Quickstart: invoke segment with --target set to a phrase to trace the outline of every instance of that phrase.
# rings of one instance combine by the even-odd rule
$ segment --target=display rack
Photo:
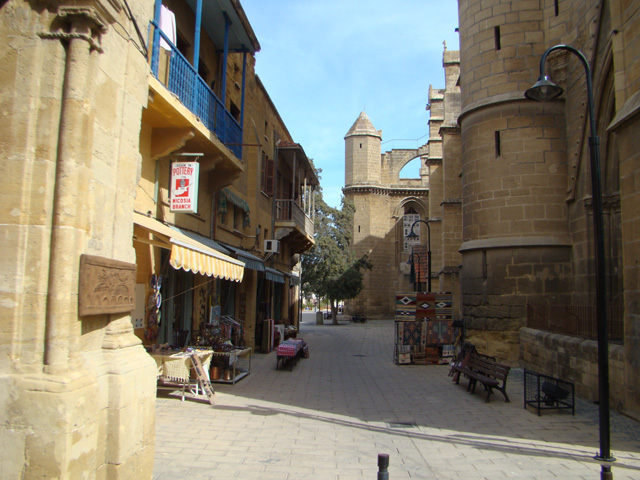
[[[448,293],[405,292],[396,294],[396,317],[394,351],[394,362],[399,365],[406,364],[448,364],[454,355],[454,335],[452,311],[452,295]]]
[[[211,376],[211,382],[219,383],[234,384],[250,374],[251,364],[251,358],[252,348],[243,348],[241,349],[235,349],[228,351],[214,351],[213,355],[210,378]]]

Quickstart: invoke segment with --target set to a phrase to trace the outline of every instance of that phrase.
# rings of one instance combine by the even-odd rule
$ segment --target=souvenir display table
[[[285,366],[283,365],[288,362],[290,371],[291,371],[294,365],[300,357],[308,357],[308,345],[303,339],[291,338],[281,343],[277,348],[277,357],[276,370],[278,370],[279,366]]]
[[[251,366],[251,358],[252,348],[236,348],[228,351],[213,351],[213,364],[211,368],[211,382],[234,384],[245,377],[249,375]],[[223,363],[227,367],[223,369],[217,365]]]
[[[211,387],[208,373],[213,353],[212,350],[187,349],[186,351],[175,352],[160,350],[150,353],[157,365],[158,372],[157,376],[159,389],[182,390],[182,401],[184,401],[186,392],[196,395],[200,395],[200,390],[208,396],[210,400],[213,393]],[[192,368],[195,372],[192,380]]]

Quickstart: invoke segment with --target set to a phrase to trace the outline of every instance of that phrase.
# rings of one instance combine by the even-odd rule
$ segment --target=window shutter
[[[261,173],[261,190],[266,193],[266,160],[267,158],[265,152],[262,152]]]
[[[266,159],[265,172],[265,193],[269,195],[274,195],[274,170],[275,164],[274,160],[267,157]]]

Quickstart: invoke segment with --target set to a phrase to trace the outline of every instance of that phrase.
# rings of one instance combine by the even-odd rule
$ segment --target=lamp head
[[[419,235],[418,235],[411,230],[411,232],[405,237],[408,239],[415,239],[419,237]]]
[[[545,74],[538,77],[537,83],[525,91],[525,97],[532,100],[539,101],[549,101],[558,97],[563,93],[563,89],[552,81]]]

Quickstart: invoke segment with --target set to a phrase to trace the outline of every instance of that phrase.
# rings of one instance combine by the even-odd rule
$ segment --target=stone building
[[[191,344],[211,305],[243,322],[246,346],[261,348],[261,319],[297,324],[299,288],[299,254],[314,244],[310,199],[318,181],[302,147],[294,142],[253,68],[259,45],[239,1],[195,2],[181,0],[125,2],[119,0],[49,1],[8,0],[0,3],[2,113],[0,139],[2,196],[2,267],[0,355],[0,391],[1,433],[0,478],[151,478],[154,455],[154,425],[157,365],[142,346],[158,342]],[[161,273],[164,277],[160,318],[148,301]],[[185,211],[180,207],[196,199],[199,207]],[[171,171],[173,161],[192,165]],[[171,177],[172,173],[189,173],[189,178]]]
[[[636,418],[640,417],[640,397],[638,283],[638,241],[634,233],[639,217],[637,188],[640,93],[640,58],[636,53],[640,2],[535,0],[526,2],[459,0],[460,70],[447,69],[447,56],[456,54],[444,51],[446,87],[442,95],[429,91],[431,111],[429,143],[421,149],[423,188],[417,213],[430,222],[434,277],[440,278],[435,290],[453,291],[466,329],[466,340],[504,361],[575,382],[577,394],[594,401],[598,399],[593,212],[585,71],[577,57],[565,51],[552,52],[546,63],[546,73],[566,91],[556,101],[541,103],[526,99],[523,93],[537,81],[542,54],[552,45],[569,44],[583,52],[591,66],[595,100],[595,115],[600,145],[606,252],[606,294],[609,305],[609,359],[611,406]],[[385,163],[365,162],[352,152],[362,134],[375,144],[380,137],[372,127],[358,128],[364,121],[361,116],[347,136],[345,195],[356,201],[355,249],[359,252],[382,250],[367,278],[366,290],[351,304],[355,309],[390,317],[391,292],[410,287],[401,273],[405,258],[398,254],[401,237],[391,209],[375,197],[395,188],[395,177],[385,182]],[[367,172],[358,178],[354,171]]]
[[[176,20],[175,39],[157,36],[151,45],[150,101],[143,113],[141,136],[142,174],[137,190],[135,243],[138,265],[137,284],[144,287],[144,299],[152,294],[151,276],[162,277],[162,295],[165,300],[160,309],[161,324],[150,326],[144,321],[134,330],[146,346],[158,343],[191,344],[198,341],[201,325],[209,322],[212,310],[242,323],[245,346],[268,351],[262,331],[263,321],[268,319],[297,326],[299,303],[299,255],[313,245],[313,224],[309,199],[318,181],[303,148],[294,142],[264,86],[254,72],[255,53],[260,47],[242,9],[232,1],[225,9],[208,7],[200,20],[187,3],[179,1],[163,1],[162,8],[172,12]],[[197,160],[197,212],[185,211],[171,207],[171,165]],[[184,241],[192,252],[206,249],[223,266],[233,267],[243,263],[241,275],[229,274],[226,268],[206,272],[192,264],[190,255],[175,259],[183,246],[167,238]],[[206,34],[197,53],[195,33],[201,25]],[[191,99],[197,84],[208,93]],[[226,26],[229,33],[225,44],[225,29],[211,26]],[[183,69],[190,72],[190,77],[180,73]]]
[[[442,145],[450,145],[459,135],[456,121],[459,110],[459,88],[456,84],[459,74],[458,52],[445,50],[443,55],[446,83],[444,90],[430,87],[428,108],[431,112],[428,143],[416,149],[394,149],[381,154],[382,132],[376,130],[366,113],[362,112],[345,136],[345,198],[354,203],[353,248],[358,257],[368,253],[373,269],[364,273],[364,289],[360,295],[346,303],[346,312],[376,318],[392,318],[395,311],[395,292],[427,290],[428,280],[424,274],[420,286],[412,282],[411,269],[412,254],[414,245],[430,243],[432,256],[431,269],[432,291],[457,291],[458,279],[460,232],[460,191],[459,172],[460,158],[455,146],[444,149]],[[403,169],[417,158],[420,163],[419,178],[402,178]],[[417,239],[406,239],[412,227]],[[444,155],[450,155],[450,161],[443,165]]]
[[[525,99],[523,93],[537,81],[542,53],[553,45],[569,44],[583,52],[591,65],[595,99],[595,115],[600,143],[606,246],[607,298],[610,305],[610,330],[616,342],[609,345],[612,406],[640,417],[638,353],[638,242],[633,227],[638,217],[636,179],[639,170],[637,142],[638,134],[639,62],[634,46],[640,35],[637,25],[640,2],[552,1],[523,2],[460,0],[459,5],[461,114],[458,122],[461,130],[463,227],[461,287],[462,307],[471,341],[503,359],[576,382],[578,394],[597,400],[596,343],[578,338],[575,328],[594,323],[594,246],[587,101],[585,72],[577,57],[565,51],[553,53],[546,63],[547,73],[566,93],[556,101],[541,103]]]

